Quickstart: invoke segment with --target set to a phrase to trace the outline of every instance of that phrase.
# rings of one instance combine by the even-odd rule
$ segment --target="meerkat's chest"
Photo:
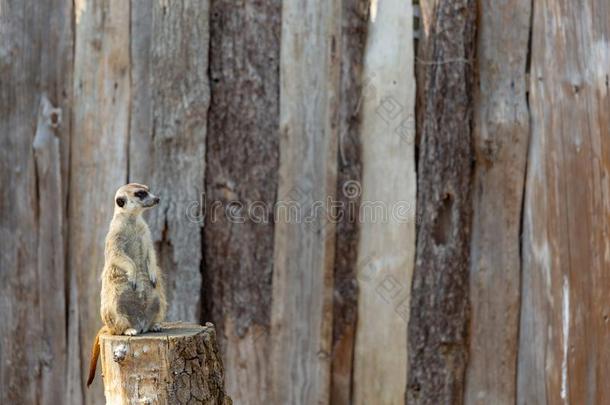
[[[124,253],[133,260],[139,272],[147,272],[148,258],[149,251],[151,242],[148,240],[146,235],[138,235],[134,233],[125,235],[122,245]]]

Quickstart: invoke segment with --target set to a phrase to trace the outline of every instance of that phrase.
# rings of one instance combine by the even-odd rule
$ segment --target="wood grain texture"
[[[610,370],[610,352],[606,349],[610,330],[608,309],[610,305],[609,286],[610,248],[608,241],[610,198],[609,194],[610,142],[608,111],[609,101],[608,94],[610,50],[608,46],[610,7],[606,1],[593,1],[580,4],[568,1],[539,1],[534,6],[530,80],[530,102],[532,127],[526,186],[523,232],[523,291],[518,371],[518,404],[543,403],[563,404],[606,403],[610,402],[610,386],[606,380]]]
[[[231,398],[225,392],[223,363],[219,353],[214,326],[209,323],[204,327],[195,324],[179,323],[165,323],[161,332],[144,334],[133,337],[102,334],[100,338],[100,354],[104,380],[106,403],[113,405],[144,403],[145,404],[195,404],[228,405],[232,404]]]
[[[162,1],[148,2],[133,1],[131,24],[131,75],[134,85],[133,98],[130,105],[131,117],[129,148],[129,181],[146,183],[160,194],[161,200],[160,206],[148,219],[168,288],[168,320],[196,321],[200,318],[202,221],[190,214],[189,208],[202,200],[204,182],[207,112],[210,101],[208,77],[208,35],[209,1],[188,1],[170,4]]]
[[[133,102],[130,103],[129,142],[129,177],[132,181],[141,183],[156,188],[151,182],[154,176],[155,164],[153,157],[154,152],[153,141],[154,143],[153,130],[154,123],[153,108],[154,103],[153,98],[154,90],[152,84],[153,79],[152,74],[153,69],[151,56],[153,24],[153,3],[149,0],[131,0],[130,21],[130,48],[131,56],[130,65],[131,95]]]
[[[414,119],[415,89],[413,45],[412,38],[413,11],[411,3],[400,0],[371,3],[368,33],[364,64],[364,77],[367,82],[367,88],[362,100],[362,125],[361,129],[363,169],[362,184],[361,228],[358,249],[358,279],[359,283],[358,314],[354,360],[354,404],[402,404],[405,397],[407,350],[407,330],[409,297],[415,252],[415,219],[416,188],[414,142]],[[375,207],[380,205],[385,213],[381,216]],[[402,215],[395,215],[400,206]]]
[[[67,349],[66,325],[68,321],[66,317],[66,296],[65,257],[63,233],[64,207],[62,193],[60,141],[54,132],[61,122],[61,110],[53,107],[46,95],[42,94],[38,111],[38,121],[33,146],[37,178],[38,212],[38,249],[37,254],[38,268],[41,339],[40,353],[41,377],[41,386],[40,403],[53,405],[66,401],[65,387],[66,383]]]
[[[100,279],[104,258],[103,250],[104,240],[113,212],[113,197],[116,189],[127,181],[127,158],[130,92],[129,68],[130,60],[129,52],[130,12],[128,2],[117,0],[107,0],[96,2],[77,0],[75,4],[76,41],[75,46],[74,96],[73,133],[79,135],[72,138],[71,149],[69,218],[70,251],[68,268],[76,274],[78,289],[78,301],[81,350],[81,370],[85,369],[89,356],[90,344],[101,325],[100,313]],[[86,393],[86,404],[103,403],[101,383],[97,382]]]
[[[340,53],[341,62],[340,81],[339,130],[339,141],[337,163],[337,184],[336,197],[342,208],[343,215],[336,220],[336,248],[334,268],[333,307],[333,331],[331,373],[331,404],[351,404],[352,397],[353,362],[357,315],[357,249],[359,234],[359,224],[356,212],[360,202],[360,193],[348,194],[343,188],[361,184],[362,179],[361,166],[360,111],[363,94],[362,74],[368,22],[369,0],[342,0],[342,7]]]
[[[473,155],[471,130],[473,105],[473,59],[475,52],[475,36],[476,2],[471,0],[455,1],[438,0],[422,2],[423,34],[418,53],[419,69],[417,83],[419,94],[418,128],[421,136],[418,166],[418,189],[417,208],[420,225],[418,230],[416,260],[413,282],[408,337],[409,342],[407,400],[408,404],[464,403],[464,384],[467,350],[470,227],[472,206],[471,193]]]
[[[211,107],[209,113],[206,158],[206,212],[204,232],[204,284],[203,288],[204,310],[203,319],[210,319],[217,325],[227,371],[227,388],[238,404],[268,404],[270,361],[269,333],[271,306],[271,283],[273,264],[274,229],[272,207],[276,197],[277,184],[279,129],[279,80],[281,13],[281,3],[277,1],[216,0],[211,2],[210,51]],[[241,204],[240,212],[235,212],[244,222],[225,213],[232,205]]]
[[[0,166],[0,238],[2,245],[0,256],[0,322],[4,325],[0,333],[0,403],[43,403],[64,402],[66,397],[60,388],[66,384],[65,370],[66,354],[62,332],[52,333],[50,329],[65,325],[65,312],[55,314],[65,303],[65,289],[60,281],[58,291],[49,292],[48,287],[65,276],[62,253],[64,246],[64,230],[60,224],[56,229],[47,227],[58,222],[65,206],[65,180],[71,126],[64,125],[57,131],[37,122],[44,94],[63,111],[65,116],[70,114],[72,28],[70,24],[71,2],[55,0],[41,4],[35,1],[3,2],[0,6]],[[37,130],[45,133],[46,142],[38,145],[35,159],[33,144]],[[50,257],[54,247],[59,249],[60,257]],[[43,207],[42,203],[47,197],[53,201]],[[47,180],[49,184],[39,184]]]
[[[278,200],[286,200],[297,194],[302,211],[311,213],[312,223],[306,223],[303,217],[291,222],[285,215],[278,215],[275,229],[272,316],[272,362],[273,370],[271,402],[298,404],[327,403],[329,399],[332,326],[332,278],[334,259],[335,227],[324,209],[314,211],[314,201],[326,202],[328,197],[333,197],[336,189],[337,123],[339,87],[340,13],[340,2],[336,0],[315,3],[289,0],[282,3],[282,22],[280,76],[280,154]]]
[[[471,314],[468,364],[466,382],[465,402],[469,404],[514,404],[516,397],[516,367],[518,343],[520,296],[520,241],[521,213],[529,132],[529,114],[526,96],[527,85],[526,78],[531,11],[531,0],[481,1],[479,9],[477,65],[478,69],[478,87],[475,91],[474,138],[476,161],[473,194],[473,219],[470,255],[470,286]]]

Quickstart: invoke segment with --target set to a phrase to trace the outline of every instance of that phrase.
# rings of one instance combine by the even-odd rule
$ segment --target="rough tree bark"
[[[204,256],[203,277],[204,320],[211,319],[217,326],[227,372],[227,386],[237,404],[268,404],[270,319],[271,305],[271,278],[273,266],[273,206],[277,188],[279,101],[279,57],[281,17],[281,5],[279,1],[262,2],[223,0],[216,0],[211,2],[210,51],[211,107],[209,112],[206,160],[206,212],[204,232]]]
[[[231,398],[225,393],[224,382],[224,370],[221,358],[218,352],[215,329],[211,323],[203,327],[195,324],[169,323],[163,325],[163,330],[158,333],[150,333],[133,337],[103,334],[100,337],[100,354],[103,373],[106,403],[111,405],[134,404],[186,404],[231,405]]]
[[[610,123],[608,108],[610,50],[608,46],[610,7],[607,1],[600,0],[578,3],[566,0],[556,1],[535,1],[531,50],[530,99],[532,129],[527,174],[523,229],[523,293],[518,371],[518,404],[546,403],[559,404],[610,403],[610,354],[608,350],[610,294],[610,246],[608,242],[610,194]]]
[[[407,325],[409,313],[409,297],[415,250],[415,211],[416,187],[414,145],[414,120],[415,90],[412,22],[413,21],[412,3],[401,0],[388,0],[371,6],[364,64],[364,76],[366,83],[362,100],[362,205],[360,211],[361,228],[358,249],[358,322],[354,360],[354,404],[404,404],[407,367]],[[382,213],[377,209],[381,202]]]
[[[521,213],[529,132],[529,115],[526,96],[526,74],[532,0],[511,0],[502,2],[485,0],[480,2],[477,62],[479,75],[478,86],[475,92],[475,121],[474,140],[476,163],[473,193],[473,224],[470,254],[470,279],[471,315],[469,349],[469,362],[467,370],[465,402],[469,404],[514,404],[516,397],[516,365],[518,342],[520,295],[520,239]]]
[[[336,197],[342,206],[343,215],[337,219],[336,230],[336,248],[334,268],[333,313],[333,332],[331,370],[331,403],[339,405],[352,403],[353,360],[357,317],[357,249],[359,234],[359,225],[357,210],[360,204],[360,193],[347,193],[346,187],[361,184],[362,177],[361,168],[360,111],[363,94],[362,76],[370,0],[343,0],[342,4],[340,93],[339,120],[339,139],[337,163],[337,182]]]
[[[418,232],[415,270],[413,280],[408,338],[409,348],[407,398],[408,404],[462,404],[467,351],[469,236],[472,209],[470,196],[473,159],[471,132],[473,103],[472,98],[475,45],[476,2],[472,0],[435,0],[421,3],[423,15],[423,35],[418,54],[419,71],[417,84],[419,95],[418,127],[421,135],[418,168],[418,191],[417,208],[420,225]]]
[[[282,23],[280,77],[280,153],[278,201],[295,200],[301,211],[295,222],[279,212],[275,228],[272,317],[272,351],[271,358],[273,370],[271,403],[308,404],[329,402],[330,362],[332,331],[332,278],[334,258],[335,227],[328,217],[328,210],[323,206],[336,191],[337,124],[339,87],[340,15],[340,2],[336,0],[320,2],[304,2],[300,0],[287,0],[282,3]],[[306,221],[304,216],[309,216],[311,221]]]
[[[79,135],[72,138],[71,147],[69,221],[70,250],[69,269],[76,274],[78,289],[79,311],[71,314],[79,317],[80,332],[81,370],[85,370],[89,357],[90,345],[101,325],[99,312],[100,304],[100,277],[104,259],[104,240],[113,211],[113,197],[117,188],[126,182],[128,159],[127,149],[128,137],[130,92],[129,67],[129,3],[121,0],[106,0],[95,2],[76,0],[75,5],[76,34],[75,48],[74,95],[73,133]],[[102,385],[98,383],[86,392],[86,404],[103,403]]]

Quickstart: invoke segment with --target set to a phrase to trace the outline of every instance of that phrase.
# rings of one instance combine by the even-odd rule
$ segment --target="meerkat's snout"
[[[148,208],[156,205],[159,204],[160,200],[160,198],[151,194],[149,194],[149,198],[144,201],[143,200],[143,205]]]

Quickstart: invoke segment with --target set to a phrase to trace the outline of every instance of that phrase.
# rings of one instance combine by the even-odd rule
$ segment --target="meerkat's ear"
[[[125,205],[125,201],[126,202],[124,197],[119,197],[116,199],[116,203],[119,207],[123,207]]]

